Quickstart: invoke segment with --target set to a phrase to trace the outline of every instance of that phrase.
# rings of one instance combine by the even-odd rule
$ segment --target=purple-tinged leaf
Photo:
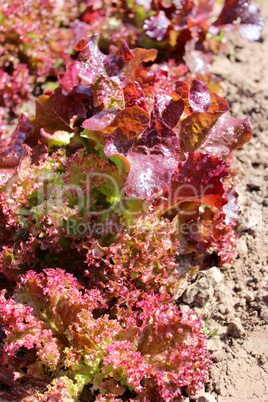
[[[229,29],[238,29],[242,37],[249,40],[258,40],[261,36],[263,28],[263,20],[261,16],[260,11],[250,0],[225,0],[224,6],[219,16],[210,29],[213,34],[218,33],[221,27],[225,26]]]
[[[86,129],[91,130],[97,131],[106,129],[112,122],[116,116],[120,111],[119,109],[107,109],[109,110],[104,110],[100,112],[88,119],[83,122],[82,127]]]
[[[171,21],[166,17],[165,12],[161,10],[162,11],[159,11],[157,15],[153,16],[146,20],[145,21],[143,28],[146,32],[146,33],[149,37],[158,41],[162,41],[166,39],[167,31],[168,27],[171,25]]]
[[[170,93],[165,93],[167,92],[159,91],[161,92],[157,92],[155,96],[153,109],[152,114],[154,117],[155,118],[160,118],[162,115],[164,111],[172,99],[172,97]]]
[[[187,101],[190,95],[190,90],[189,86],[187,82],[178,80],[179,81],[176,81],[173,87],[173,91],[175,94],[176,95],[183,100]]]
[[[186,160],[182,162],[179,162],[177,168],[172,175],[168,189],[168,195],[166,201],[161,204],[157,209],[164,216],[173,218],[180,210],[180,205],[183,203],[204,203],[212,205],[220,210],[227,201],[223,196],[225,190],[221,179],[227,177],[228,173],[226,169],[226,163],[216,158],[209,155],[195,154],[194,152],[185,153]]]
[[[142,108],[147,111],[147,107],[146,105],[143,91],[137,86],[138,84],[135,85],[134,83],[130,82],[124,87],[123,91],[124,93],[125,106],[126,108],[134,106],[138,106]]]
[[[59,82],[62,87],[63,91],[67,93],[71,91],[77,84],[77,79],[79,72],[76,60],[72,62],[68,63],[66,67],[66,71],[63,73],[59,73],[58,78]]]
[[[169,104],[167,105],[162,114],[162,118],[164,121],[170,128],[174,128],[177,124],[178,123],[180,118],[183,113],[184,109],[184,104],[183,100],[179,99],[178,101],[170,100]]]
[[[175,168],[177,162],[176,158],[178,154],[163,146],[154,147],[148,150],[144,147],[135,147],[132,152],[129,153],[126,159],[130,167],[130,171],[124,188],[127,195],[141,199],[145,199],[157,193],[166,187]]]
[[[0,138],[0,167],[13,167],[17,165],[19,161],[23,154],[23,148],[22,146],[27,138],[30,137],[33,132],[33,128],[32,124],[29,119],[27,114],[21,114],[19,118],[17,126],[11,137],[3,139]],[[15,154],[17,155],[15,158]]]
[[[204,84],[200,81],[196,79],[194,79],[191,86],[190,90],[189,103],[193,110],[194,111],[200,112],[204,112],[208,110],[211,104],[211,98],[207,88],[205,84]]]
[[[193,112],[204,112],[208,110],[211,104],[211,97],[205,84],[199,80],[195,79],[192,82],[191,87],[184,81],[178,81],[174,84],[173,89],[174,94],[176,99],[178,98],[184,101],[186,107],[190,106]],[[189,114],[189,110],[185,113]]]
[[[62,89],[58,88],[53,92],[51,96],[45,95],[40,96],[36,101],[36,115],[32,120],[35,131],[34,136],[39,138],[39,132],[42,127],[45,131],[52,134],[56,131],[63,131],[72,132],[71,122],[75,116],[86,118],[88,113],[91,109],[92,105],[92,89],[80,85],[73,88],[72,91],[67,94],[63,93]]]
[[[161,119],[157,119],[151,123],[149,127],[145,129],[138,140],[134,143],[125,138],[130,148],[128,153],[124,152],[117,152],[126,162],[130,169],[126,183],[124,188],[127,195],[141,199],[145,199],[160,191],[167,186],[171,176],[177,166],[180,153],[180,149],[179,140],[173,130]],[[114,140],[109,142],[109,137],[107,143],[110,151],[114,146],[113,151],[120,150],[116,144],[115,137],[110,137]],[[122,138],[121,140],[118,144],[122,143]]]
[[[21,114],[16,128],[11,137],[3,139],[0,138],[0,185],[5,184],[9,178],[13,175],[15,169],[19,164],[24,152],[23,144],[25,143],[26,139],[32,135],[33,131],[33,126],[29,119],[27,114]]]
[[[99,68],[102,66],[105,58],[105,56],[99,49],[97,44],[98,40],[98,35],[94,34],[96,35],[94,35],[87,39],[81,39],[74,49],[79,52],[79,56],[78,54],[77,60],[81,62],[85,62],[89,63],[90,61],[93,63],[92,68],[96,67]]]
[[[148,124],[150,118],[148,112],[141,108],[137,106],[133,106],[122,110],[118,112],[113,120],[110,124],[104,131],[106,134],[110,133],[119,127],[127,126],[135,128],[139,128],[138,129],[139,132],[145,128]]]
[[[136,106],[132,106],[122,110],[112,109],[100,112],[84,122],[82,127],[93,131],[102,131],[101,135],[103,138],[103,134],[110,134],[106,142],[105,150],[106,156],[111,156],[115,154],[124,154],[128,152],[133,143],[134,138],[138,136],[145,128],[149,122],[149,114],[143,108]]]
[[[122,41],[120,46],[116,53],[114,54],[109,55],[105,58],[103,62],[108,75],[109,76],[117,76],[128,62],[134,57],[131,52],[126,42]]]
[[[87,39],[81,39],[78,43],[75,48],[76,51],[80,51],[76,61],[69,63],[66,68],[66,73],[60,75],[59,78],[60,83],[63,87],[64,91],[68,92],[75,86],[80,83],[87,86],[94,84],[95,80],[99,77],[108,77],[104,64],[105,56],[99,49],[97,43],[98,38],[97,35],[93,35],[93,36]]]
[[[130,76],[135,70],[143,62],[153,61],[156,57],[157,53],[155,49],[146,50],[146,49],[137,48],[130,51],[127,44],[123,41],[121,43],[116,53],[106,56],[99,50],[97,43],[97,35],[93,35],[90,39],[81,39],[75,49],[80,52],[76,61],[67,65],[66,73],[59,76],[60,82],[66,92],[68,92],[76,84],[80,83],[86,86],[93,85],[95,84],[97,78],[109,79],[120,75],[119,83],[123,80],[125,84],[129,81]]]
[[[223,158],[227,158],[232,151],[241,147],[250,140],[252,133],[249,118],[243,119],[236,119],[229,116],[222,115],[218,120],[209,132],[206,140],[203,144],[199,149],[199,152],[210,153],[214,156]]]
[[[114,155],[119,156],[126,156],[130,151],[134,144],[135,139],[140,133],[142,127],[133,126],[127,125],[123,125],[125,126],[119,127],[112,132],[106,141],[104,149],[105,154],[109,157]],[[129,168],[129,163],[123,159],[126,163]]]
[[[132,55],[134,56],[126,65],[122,71],[122,76],[127,83],[131,75],[136,69],[136,68],[140,67],[141,63],[144,62],[154,61],[155,60],[157,55],[157,51],[155,49],[151,49],[149,50],[140,48],[136,48],[132,50],[131,51]]]
[[[192,152],[185,154],[186,160],[179,163],[171,178],[170,183],[164,195],[154,200],[155,211],[162,216],[174,221],[177,227],[180,246],[179,253],[184,254],[193,252],[199,254],[203,253],[212,245],[217,251],[222,250],[219,254],[223,260],[230,261],[233,253],[229,253],[228,248],[233,247],[233,237],[232,228],[237,220],[239,213],[237,205],[237,195],[230,182],[227,162],[207,154],[202,154]]]
[[[204,112],[199,112],[195,111],[186,117],[179,125],[179,131],[180,143],[182,152],[188,152],[192,150],[196,150],[203,144],[207,137],[209,132],[216,122],[220,116],[230,110],[228,104],[225,99],[214,93],[210,94],[212,102],[208,110]]]
[[[110,125],[105,129],[105,133],[111,133],[107,139],[106,144],[104,149],[105,153],[108,157],[113,155],[117,155],[126,156],[132,147],[134,143],[135,137],[136,139],[149,123],[149,114],[143,109],[136,106],[133,106],[120,111]],[[130,165],[127,163],[128,167]]]

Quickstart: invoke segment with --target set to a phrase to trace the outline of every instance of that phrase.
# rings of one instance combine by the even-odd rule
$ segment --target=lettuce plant
[[[220,263],[231,261],[234,255],[233,245],[236,236],[233,230],[239,213],[235,188],[235,173],[230,166],[232,151],[243,145],[251,136],[250,121],[228,118],[229,107],[227,101],[197,79],[177,80],[167,72],[164,87],[163,69],[141,64],[155,61],[156,49],[130,49],[124,41],[114,53],[106,55],[99,50],[96,36],[78,42],[75,49],[79,54],[59,77],[60,87],[37,98],[35,117],[21,114],[17,127],[11,136],[2,138],[0,144],[0,183],[2,191],[0,201],[0,266],[2,278],[1,309],[3,340],[0,360],[3,369],[0,379],[6,384],[2,397],[13,391],[14,399],[59,400],[107,400],[173,401],[185,391],[192,395],[202,386],[211,363],[203,345],[205,336],[200,320],[193,317],[193,312],[178,311],[175,300],[180,294],[183,277],[177,262],[184,255],[190,255],[199,265],[213,249]],[[190,276],[192,267],[184,274]]]
[[[16,395],[23,392],[23,383],[28,380],[32,387],[27,394],[39,400],[79,400],[87,400],[95,394],[106,395],[108,391],[114,397],[131,395],[130,400],[147,400],[172,401],[185,386],[192,395],[199,387],[206,371],[211,362],[205,350],[204,341],[205,336],[200,319],[191,318],[192,312],[180,312],[171,301],[150,292],[146,294],[134,289],[129,293],[126,287],[117,286],[117,299],[112,304],[108,294],[103,294],[97,290],[83,288],[72,275],[58,269],[46,269],[40,274],[30,271],[21,278],[11,298],[6,299],[3,291],[1,295],[0,308],[5,320],[3,330],[6,336],[2,353],[2,362],[5,372],[0,376],[11,383],[14,378],[17,384]],[[46,392],[41,391],[47,387]]]
[[[74,46],[81,37],[87,34],[87,24],[77,21],[80,14],[80,6],[76,0],[69,0],[64,2],[47,0],[43,1],[37,0],[28,0],[24,2],[16,0],[8,0],[1,4],[0,13],[0,108],[12,112],[30,98],[35,86],[47,80],[48,76],[55,77],[60,70],[70,59],[69,48]]]
[[[7,0],[0,9],[0,109],[0,116],[6,111],[13,111],[30,98],[33,90],[36,85],[56,76],[70,60],[70,49],[81,37],[99,33],[101,47],[105,52],[112,51],[121,39],[125,40],[131,48],[136,46],[158,49],[159,59],[175,58],[181,61],[183,54],[185,63],[193,73],[206,73],[213,53],[217,53],[222,45],[223,30],[238,29],[242,36],[250,40],[256,40],[260,38],[263,22],[258,8],[249,1],[239,0],[225,0],[220,16],[214,17],[214,0],[207,1],[182,0],[178,1],[150,0],[145,1],[135,0],[122,0],[115,2],[108,0],[70,0],[63,2],[47,0],[29,0],[23,3],[17,0]],[[2,121],[0,128],[0,132],[5,129]]]
[[[210,59],[209,53],[218,51],[223,32],[234,29],[238,29],[241,35],[250,40],[256,40],[260,38],[263,26],[263,22],[258,8],[249,1],[239,0],[225,0],[220,13],[216,16],[214,0],[207,1],[201,0],[182,0],[178,1],[152,0],[143,1],[137,0],[121,0],[115,3],[110,0],[88,1],[88,6],[82,15],[82,21],[88,22],[92,33],[99,33],[101,37],[101,45],[106,49],[111,42],[115,45],[122,37],[132,48],[136,45],[147,48],[156,48],[159,52],[159,57],[166,59],[168,55],[180,59],[186,50],[194,51],[196,56],[207,63]]]

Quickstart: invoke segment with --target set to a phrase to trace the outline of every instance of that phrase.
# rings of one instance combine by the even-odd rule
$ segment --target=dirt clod
[[[227,334],[235,338],[239,338],[244,336],[245,335],[245,331],[241,324],[241,322],[237,319],[236,319],[228,325],[227,330]]]

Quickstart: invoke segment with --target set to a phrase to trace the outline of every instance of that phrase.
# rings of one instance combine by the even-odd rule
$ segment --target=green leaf
[[[59,67],[59,66],[63,64],[63,60],[61,59],[57,59],[56,63],[53,65],[54,70],[55,69]]]

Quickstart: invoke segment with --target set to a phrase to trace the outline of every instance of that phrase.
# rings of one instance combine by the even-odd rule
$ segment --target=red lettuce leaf
[[[224,6],[218,18],[213,24],[210,29],[212,33],[218,33],[221,27],[225,26],[229,29],[238,29],[242,37],[243,37],[249,40],[258,40],[261,36],[263,28],[263,20],[261,16],[260,11],[250,0],[225,0]]]
[[[98,40],[98,35],[94,35],[87,39],[81,39],[79,43],[76,45],[75,50],[80,52],[77,58],[78,63],[77,64],[80,75],[81,74],[87,78],[92,80],[92,83],[99,75],[108,76],[104,66],[104,62],[105,56],[99,49],[97,44]]]
[[[210,131],[221,115],[230,109],[227,103],[222,97],[212,92],[210,95],[207,88],[201,81],[194,79],[190,87],[185,81],[177,81],[173,88],[173,100],[169,94],[157,93],[150,123],[148,113],[144,108],[129,105],[145,104],[143,93],[138,87],[131,83],[124,88],[124,94],[128,101],[128,107],[120,111],[114,109],[100,112],[84,122],[83,127],[93,131],[98,131],[98,136],[94,135],[103,145],[106,137],[104,152],[108,157],[117,155],[123,159],[130,170],[125,187],[126,194],[145,199],[160,191],[167,186],[172,173],[176,168],[180,153],[196,150],[207,140]],[[180,120],[183,113],[187,116]],[[238,141],[234,137],[234,142]]]
[[[190,90],[186,83],[182,81],[178,81],[174,86],[174,92],[175,96],[184,101],[185,107],[185,111],[188,116],[180,122],[176,130],[180,138],[181,152],[187,152],[198,149],[203,143],[205,141],[210,130],[214,125],[220,116],[230,110],[229,106],[225,99],[214,93],[209,94],[205,85],[198,80],[194,80]]]
[[[151,137],[152,142],[150,148],[146,145],[136,145],[126,157],[130,167],[130,171],[124,187],[124,189],[127,195],[142,199],[145,199],[160,191],[166,187],[176,166],[180,152],[179,142],[174,132],[163,123],[164,122],[156,122],[157,129],[164,133],[165,137],[158,142],[154,136],[154,129],[148,133]]]
[[[146,292],[114,283],[107,292],[84,288],[73,276],[60,269],[46,269],[41,274],[31,271],[20,277],[13,295],[5,295],[5,291],[0,292],[0,304],[2,327],[6,336],[1,345],[1,360],[2,372],[1,379],[9,384],[13,373],[13,387],[18,387],[16,395],[20,394],[20,378],[33,385],[32,395],[39,391],[39,395],[44,401],[57,400],[80,400],[82,392],[90,388],[97,393],[106,390],[114,392],[119,396],[124,394],[124,389],[128,387],[136,392],[138,400],[173,400],[175,396],[180,396],[184,386],[190,394],[194,394],[202,385],[206,378],[206,373],[211,364],[205,345],[206,336],[202,328],[201,319],[192,319],[193,311],[179,311],[171,298],[167,295],[156,295],[152,292]],[[25,394],[30,397],[26,386]],[[47,390],[40,388],[47,384]],[[108,303],[112,295],[117,295]]]
[[[140,67],[141,63],[146,62],[150,62],[155,60],[157,55],[157,51],[154,49],[149,49],[149,50],[141,48],[136,48],[131,50],[132,55],[134,56],[125,67],[122,72],[122,76],[124,79],[124,83],[128,83],[127,82],[130,78],[131,74],[136,70],[136,68]]]
[[[143,91],[139,88],[137,83],[135,84],[131,82],[130,82],[124,87],[123,91],[124,93],[125,107],[139,106],[140,107],[147,111],[147,108]]]
[[[134,144],[136,138],[142,130],[142,127],[122,126],[113,131],[106,142],[104,150],[107,157],[114,156],[127,156]],[[123,158],[124,161],[129,168],[129,162]]]
[[[242,120],[223,115],[218,120],[209,132],[208,137],[199,149],[199,152],[210,153],[215,156],[226,159],[231,152],[241,147],[250,140],[252,133],[250,123],[248,118]]]
[[[195,78],[192,82],[190,90],[189,103],[193,111],[202,112],[204,112],[208,110],[211,104],[211,98],[209,94],[208,90],[205,84],[204,84],[200,81],[196,79]]]
[[[104,110],[94,115],[90,118],[84,121],[82,125],[83,128],[94,131],[99,131],[104,130],[110,126],[116,116],[120,111],[119,109],[107,109],[109,110]]]
[[[5,184],[9,178],[14,174],[15,169],[19,164],[21,159],[24,154],[24,149],[23,145],[26,141],[32,135],[33,131],[33,126],[28,117],[27,114],[21,114],[19,118],[17,126],[15,130],[11,136],[4,139],[0,138],[0,185]]]
[[[200,326],[200,318],[190,322],[188,314],[183,311],[176,310],[159,298],[148,293],[145,299],[136,305],[143,310],[141,316],[149,325],[145,327],[140,339],[138,351],[145,357],[145,362],[151,364],[151,376],[146,378],[147,395],[150,400],[158,400],[155,391],[159,392],[164,401],[172,401],[176,397],[181,396],[181,390],[178,389],[178,385],[182,386],[186,386],[188,394],[193,395],[199,389],[201,384],[198,384],[198,378],[201,373],[205,374],[206,368],[210,363],[208,354],[204,354],[204,350],[200,343],[201,339],[197,340],[194,334],[199,333],[198,329]],[[186,340],[191,333],[191,347]],[[198,361],[197,366],[193,366],[191,359]],[[188,351],[187,355],[183,350],[188,344]],[[168,337],[162,337],[168,332]],[[155,303],[158,298],[158,303],[156,307]],[[182,325],[183,330],[178,326]]]
[[[163,121],[171,128],[174,128],[177,124],[184,110],[184,103],[181,99],[177,101],[171,100],[170,101],[163,111],[162,116]]]
[[[109,109],[101,112],[84,121],[82,127],[86,129],[99,132],[98,136],[96,132],[94,136],[101,143],[105,142],[104,139],[104,135],[112,133],[106,143],[106,153],[108,157],[115,154],[121,154],[123,155],[128,152],[133,143],[135,137],[139,135],[149,123],[149,113],[142,108],[137,106],[132,106],[122,110],[114,109]],[[126,148],[126,142],[131,141],[131,142]]]
[[[120,127],[113,131],[107,139],[104,151],[107,156],[120,155],[129,167],[130,171],[124,188],[127,195],[142,199],[144,199],[162,190],[167,184],[179,160],[180,150],[179,140],[174,132],[165,122],[163,118],[154,118],[146,128],[142,132],[132,125],[127,125]],[[131,108],[121,111],[125,112]]]
[[[129,228],[128,233],[123,232],[117,234],[116,242],[107,247],[100,247],[97,242],[95,247],[88,250],[87,257],[87,261],[92,279],[100,277],[106,278],[110,281],[124,281],[129,284],[131,283],[137,288],[156,291],[164,294],[167,292],[173,295],[177,294],[179,291],[181,276],[177,269],[177,263],[175,259],[179,245],[177,238],[176,228],[173,223],[165,219],[160,219],[155,215],[151,215],[144,218],[135,218]]]
[[[162,41],[166,39],[167,31],[168,27],[171,25],[171,21],[166,16],[164,11],[160,10],[155,16],[151,16],[147,21],[146,19],[143,27],[149,37],[158,41]]]
[[[125,41],[121,41],[121,45],[115,54],[108,55],[104,60],[104,65],[107,72],[108,76],[115,76],[119,74],[126,64],[128,62],[134,57]]]
[[[63,73],[58,74],[58,78],[59,82],[63,89],[63,91],[67,93],[71,91],[77,84],[79,71],[77,67],[77,62],[75,61],[71,61],[73,62],[68,63],[65,69],[65,72]]]
[[[227,177],[228,173],[225,162],[211,156],[192,152],[190,152],[185,155],[185,161],[179,163],[177,168],[172,175],[168,189],[168,196],[165,202],[160,204],[158,210],[163,216],[173,218],[180,210],[181,203],[191,202],[208,203],[220,209],[228,201],[222,198],[225,190],[221,179]]]
[[[28,117],[27,114],[21,114],[19,118],[17,126],[11,137],[5,139],[1,139],[0,146],[0,167],[13,167],[18,165],[20,159],[23,155],[23,148],[22,146],[26,139],[28,137],[32,134],[33,130],[33,126]]]
[[[222,255],[226,260],[228,259],[225,252],[228,247],[233,246],[233,237],[232,229],[239,215],[237,204],[237,194],[234,190],[230,182],[228,166],[223,160],[214,157],[208,154],[202,154],[191,152],[185,155],[185,161],[179,163],[178,168],[172,175],[168,189],[163,195],[154,201],[156,211],[164,217],[175,221],[177,226],[180,245],[180,254],[194,252],[198,255],[202,254],[211,246],[220,251]]]
[[[75,50],[79,52],[78,56],[76,61],[67,64],[66,71],[65,73],[58,76],[59,81],[62,86],[64,91],[68,93],[75,86],[80,83],[84,85],[89,85],[94,83],[99,76],[106,77],[108,76],[104,66],[104,62],[105,56],[99,49],[97,45],[97,41],[98,39],[97,35],[93,35],[93,36],[87,39],[81,39],[77,45],[75,46]]]
[[[187,102],[190,95],[190,88],[187,82],[178,80],[178,81],[175,82],[173,89],[174,93],[188,105],[188,103]]]
[[[185,105],[185,114],[189,114],[193,112],[203,112],[208,111],[211,105],[212,101],[211,96],[205,84],[199,80],[193,79],[190,88],[187,82],[183,81],[176,81],[173,87],[173,91],[176,99],[182,99]]]
[[[156,57],[157,52],[153,49],[148,50],[139,48],[134,49],[130,51],[128,45],[123,41],[122,41],[116,53],[106,56],[99,50],[97,42],[98,40],[98,35],[94,35],[88,39],[81,39],[74,49],[80,52],[76,61],[68,64],[66,69],[66,73],[59,75],[59,79],[64,91],[69,92],[75,85],[80,84],[87,86],[94,85],[97,79],[101,77],[105,79],[114,79],[118,75],[120,80],[116,82],[124,81],[124,85],[125,85],[136,68],[143,62],[153,61]]]
[[[40,134],[39,134],[41,127],[47,132],[51,134],[57,131],[62,131],[73,132],[73,128],[71,126],[71,122],[74,117],[81,117],[86,118],[92,109],[92,97],[93,99],[92,89],[79,85],[71,90],[68,94],[64,93],[61,88],[57,88],[51,95],[41,95],[36,101],[36,115],[32,120],[34,128],[34,132],[33,136],[39,138]]]
[[[110,133],[113,131],[117,128],[124,126],[128,126],[132,129],[138,128],[141,130],[148,125],[149,121],[149,113],[142,108],[137,106],[133,106],[122,110],[118,112],[114,119],[110,124],[104,131],[106,133]],[[85,121],[83,125],[86,129],[86,122]]]

